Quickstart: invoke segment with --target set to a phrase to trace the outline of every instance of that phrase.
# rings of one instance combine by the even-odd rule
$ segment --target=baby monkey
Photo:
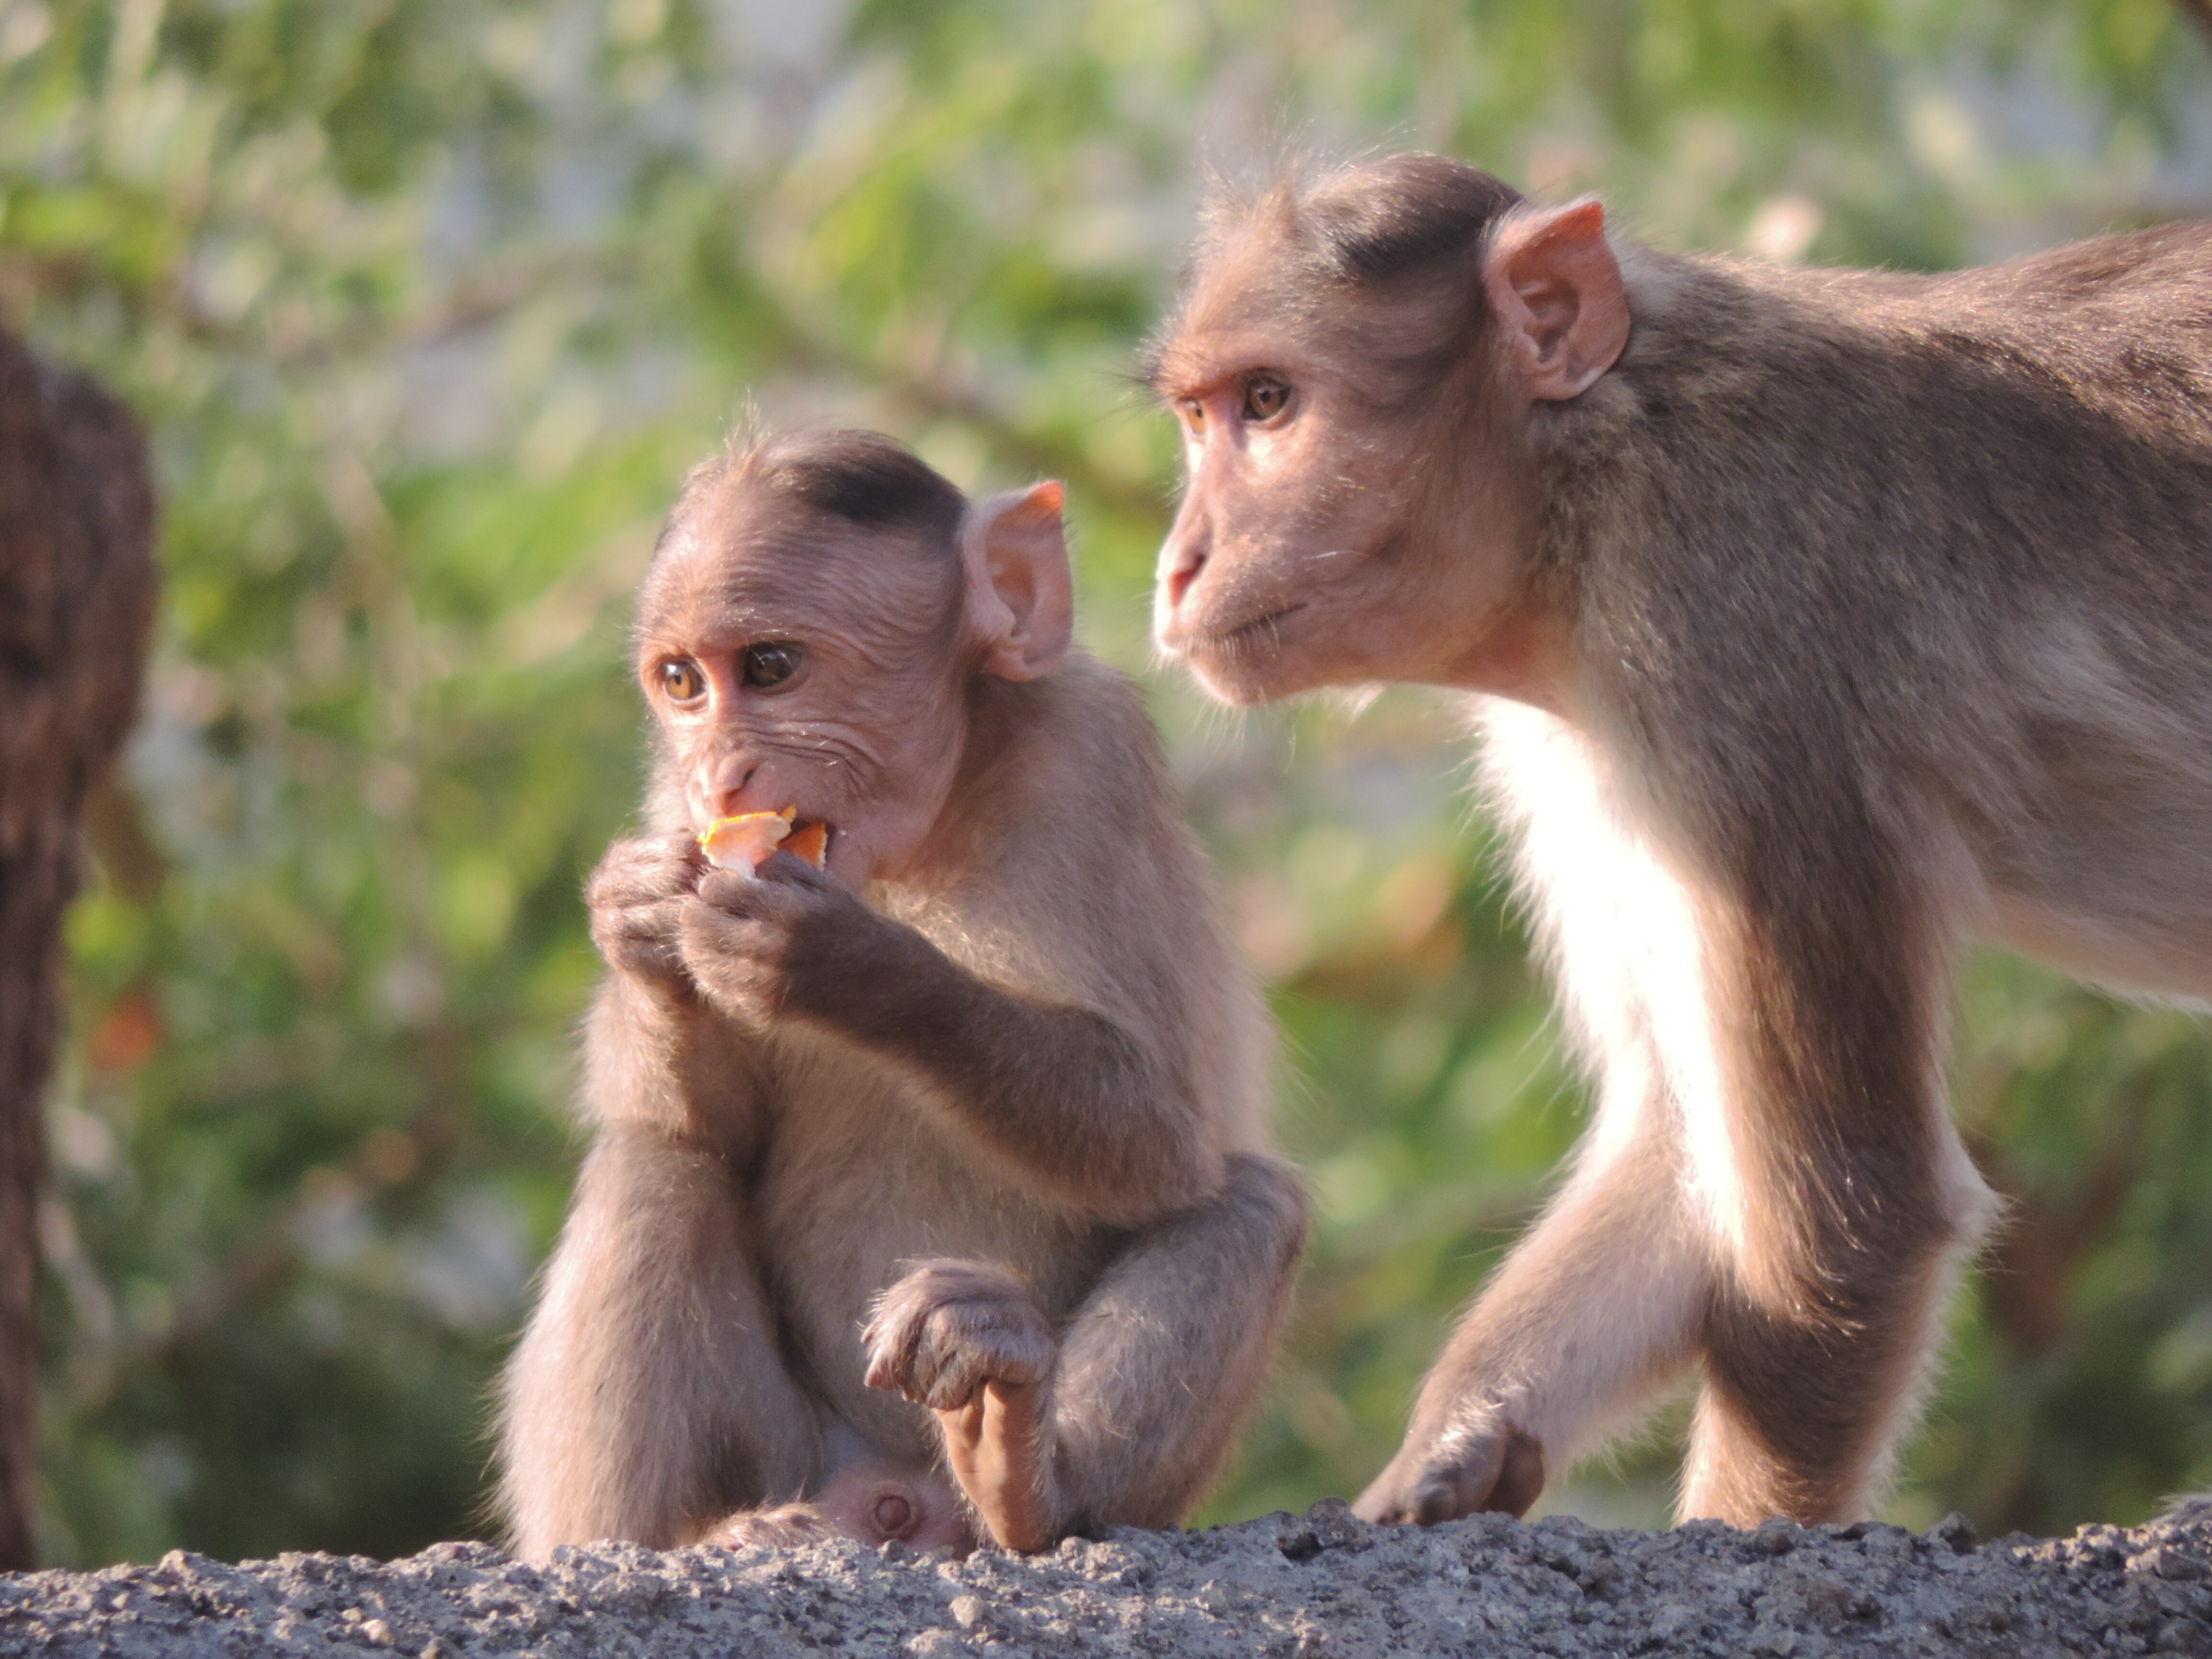
[[[1176,1522],[1197,1499],[1255,1400],[1285,1315],[1306,1227],[1302,1187],[1271,1146],[1265,1010],[1223,930],[1146,716],[1128,682],[1072,647],[1072,586],[1056,483],[969,503],[952,484],[885,437],[833,432],[765,439],[696,470],[668,521],[640,595],[635,666],[658,728],[642,836],[612,847],[588,887],[593,936],[609,969],[586,1025],[580,1101],[595,1133],[535,1310],[504,1380],[502,1504],[520,1553],[611,1536],[651,1544],[793,1540],[835,1529],[872,1543],[1041,1549],[1074,1532]],[[710,866],[699,833],[736,814],[786,811],[829,827],[824,869],[777,851],[751,871]]]

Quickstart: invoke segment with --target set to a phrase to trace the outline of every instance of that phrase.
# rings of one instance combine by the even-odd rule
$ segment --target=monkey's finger
[[[952,1258],[926,1258],[904,1261],[902,1276],[878,1295],[862,1333],[862,1340],[890,1363],[903,1369],[922,1340],[927,1323],[935,1312],[947,1306],[1024,1288],[1017,1278],[994,1265]]]
[[[1541,1493],[1547,1478],[1546,1458],[1540,1441],[1516,1429],[1503,1427],[1460,1441],[1447,1453],[1433,1449],[1410,1461],[1403,1451],[1353,1505],[1356,1515],[1380,1523],[1431,1525],[1480,1512],[1524,1513]]]
[[[710,867],[696,836],[685,830],[638,837],[617,846],[634,850],[635,860],[641,866],[696,874]]]
[[[790,889],[744,872],[710,870],[698,883],[697,896],[702,903],[726,915],[789,924],[807,907],[805,901]]]
[[[1058,1347],[1036,1308],[1025,1298],[1018,1304],[961,1310],[964,1316],[954,1322],[961,1348],[976,1354],[987,1381],[1023,1389],[1045,1382],[1054,1370]]]
[[[757,1030],[774,1023],[783,1012],[786,983],[781,972],[756,960],[687,948],[680,953],[684,970],[711,1006],[743,1025]]]
[[[593,915],[592,933],[595,945],[611,965],[627,967],[660,975],[679,975],[683,970],[679,941],[681,912],[676,901],[665,901]]]
[[[594,919],[598,929],[610,937],[625,939],[674,938],[681,924],[684,907],[682,899],[662,897],[608,909]]]
[[[702,876],[711,868],[696,837],[685,831],[665,838],[650,867],[655,876],[667,884],[665,889],[671,895],[693,892]]]
[[[921,1328],[921,1313],[902,1309],[887,1310],[884,1300],[879,1297],[876,1310],[862,1331],[862,1340],[869,1358],[864,1383],[872,1389],[904,1393]]]
[[[744,915],[733,915],[695,896],[674,901],[678,908],[680,929],[688,950],[695,945],[727,956],[769,961],[780,956],[789,939],[789,929],[773,921]]]
[[[714,951],[702,951],[687,944],[677,952],[684,969],[708,999],[726,1011],[751,1018],[773,1013],[778,1003],[780,976],[757,962]]]
[[[878,1351],[871,1352],[868,1365],[864,1376],[864,1386],[872,1390],[903,1393],[895,1357],[889,1352]]]
[[[1018,1303],[961,1304],[935,1309],[927,1321],[909,1378],[909,1397],[938,1411],[954,1409],[975,1399],[986,1384],[997,1383],[1015,1389],[1032,1389],[1050,1375],[1057,1352],[1036,1308],[1024,1297]]]
[[[861,1335],[870,1356],[866,1381],[871,1389],[906,1393],[932,1303],[910,1275],[881,1293]]]
[[[963,1348],[937,1319],[938,1310],[924,1308],[899,1319],[882,1334],[872,1353],[867,1376],[869,1387],[897,1392],[910,1401],[945,1411],[963,1404],[974,1396],[984,1381],[978,1354]]]
[[[756,869],[757,878],[763,883],[826,895],[843,890],[842,884],[835,876],[787,851],[778,848]]]
[[[619,955],[643,948],[678,948],[682,913],[674,901],[662,901],[599,914],[592,918],[592,935],[603,951]]]
[[[593,908],[611,908],[672,896],[693,889],[703,864],[697,857],[696,845],[688,848],[666,837],[617,842],[601,860],[586,885],[586,902]]]
[[[955,1411],[977,1400],[988,1379],[986,1356],[977,1351],[926,1338],[917,1354],[917,1363],[903,1392],[908,1400],[938,1412]]]

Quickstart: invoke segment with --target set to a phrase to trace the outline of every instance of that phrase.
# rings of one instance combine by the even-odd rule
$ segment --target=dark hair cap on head
[[[1326,176],[1298,197],[1297,215],[1322,261],[1342,280],[1382,284],[1420,273],[1471,251],[1496,218],[1524,198],[1503,180],[1448,157],[1410,153],[1346,168]]]
[[[881,434],[855,429],[839,429],[769,438],[739,457],[734,470],[744,481],[817,512],[872,527],[909,527],[948,538],[956,531],[967,503],[957,487],[899,442]]]

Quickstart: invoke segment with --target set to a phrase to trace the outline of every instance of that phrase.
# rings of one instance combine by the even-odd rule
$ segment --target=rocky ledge
[[[1492,1516],[1425,1530],[1368,1528],[1332,1501],[1311,1510],[1200,1532],[1121,1533],[1031,1559],[983,1552],[961,1562],[839,1543],[789,1551],[696,1549],[662,1553],[624,1545],[560,1551],[550,1565],[528,1566],[482,1544],[448,1544],[391,1563],[303,1553],[233,1566],[178,1552],[155,1565],[0,1577],[0,1655],[92,1656],[399,1655],[439,1659],[478,1655],[786,1656],[828,1650],[855,1655],[1337,1655],[1769,1656],[2212,1654],[2212,1504],[2134,1531],[2094,1526],[2061,1541],[2014,1537],[1979,1547],[1957,1518],[1923,1535],[1879,1524],[1805,1529],[1778,1522],[1748,1533],[1699,1522],[1661,1534],[1594,1529],[1566,1517],[1525,1525]]]

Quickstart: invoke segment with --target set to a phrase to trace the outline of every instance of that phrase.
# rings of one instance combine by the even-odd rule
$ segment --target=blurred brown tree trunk
[[[85,378],[42,365],[13,339],[0,334],[0,1570],[33,1565],[32,1517],[37,1473],[37,1214],[45,1170],[44,1095],[59,1015],[62,915],[77,884],[79,823],[88,788],[106,771],[134,718],[157,589],[151,547],[154,502],[144,446],[131,415]]]

